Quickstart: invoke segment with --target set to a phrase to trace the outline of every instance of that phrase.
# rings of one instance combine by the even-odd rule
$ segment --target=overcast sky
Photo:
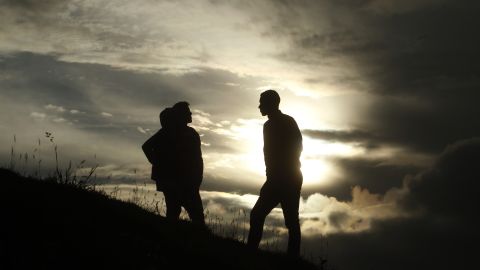
[[[86,167],[99,163],[98,176],[115,185],[148,180],[150,167],[140,147],[159,127],[158,113],[178,101],[189,101],[193,115],[192,125],[201,135],[205,171],[202,189],[205,204],[218,211],[233,206],[250,209],[264,180],[262,126],[266,119],[257,111],[259,95],[265,89],[277,89],[282,99],[279,109],[295,118],[303,134],[302,170],[305,178],[302,194],[301,214],[305,248],[316,251],[325,249],[321,236],[328,235],[331,263],[341,269],[445,268],[463,261],[442,262],[434,257],[439,254],[455,256],[469,254],[460,238],[478,240],[477,223],[467,216],[477,209],[480,150],[480,105],[480,69],[479,4],[473,1],[422,0],[288,1],[198,0],[194,1],[0,0],[0,157],[2,166],[9,166],[13,146],[16,168],[34,170],[40,158],[44,174],[54,167],[53,144],[57,144],[62,167],[85,160]],[[455,251],[440,250],[439,245],[456,246]],[[440,238],[450,232],[461,232],[458,237]],[[281,210],[270,215],[282,222]],[[53,143],[45,135],[46,131],[54,135]],[[24,152],[31,158],[26,163]]]

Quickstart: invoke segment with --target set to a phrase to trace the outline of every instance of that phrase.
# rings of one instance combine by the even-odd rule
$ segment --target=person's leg
[[[199,190],[195,188],[189,188],[184,191],[183,205],[193,223],[201,225],[205,225],[204,211],[202,201],[199,192]]]
[[[181,212],[181,206],[180,199],[177,188],[172,186],[167,186],[166,188],[165,186],[163,193],[165,198],[166,208],[166,216],[168,220],[178,220]]]
[[[300,192],[300,188],[294,188],[289,190],[285,190],[285,194],[282,195],[281,205],[283,212],[285,220],[285,224],[287,228],[289,233],[288,246],[287,252],[289,255],[298,256],[300,255],[301,231],[299,220],[299,208]]]
[[[279,202],[274,193],[267,185],[264,185],[261,190],[260,195],[256,203],[252,209],[250,215],[250,228],[247,242],[247,246],[253,249],[257,249],[261,240],[263,232],[263,228],[266,217],[271,211]]]

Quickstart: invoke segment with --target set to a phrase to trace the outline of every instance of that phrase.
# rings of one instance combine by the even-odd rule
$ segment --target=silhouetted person
[[[199,189],[203,178],[203,161],[202,157],[200,135],[192,128],[187,125],[192,122],[192,115],[187,102],[178,102],[173,106],[175,129],[175,145],[174,147],[176,152],[174,164],[176,186],[174,192],[167,192],[165,199],[167,203],[170,203],[172,209],[178,218],[181,211],[181,205],[185,208],[193,222],[198,224],[205,225],[202,201],[199,193]]]
[[[263,116],[267,115],[268,119],[265,123],[263,128],[264,144],[264,157],[266,168],[266,181],[260,191],[260,195],[250,214],[250,228],[247,245],[251,248],[257,249],[262,238],[264,222],[266,217],[271,211],[275,207],[280,203],[284,214],[285,224],[288,229],[289,235],[287,253],[294,256],[299,256],[300,249],[301,235],[299,220],[299,206],[300,194],[303,178],[300,168],[300,156],[302,149],[302,136],[295,120],[291,117],[282,113],[279,109],[280,98],[277,92],[273,90],[267,90],[261,94],[259,107],[260,111]]]
[[[163,192],[165,199],[167,211],[166,215],[168,219],[174,220],[178,220],[182,205],[188,213],[192,222],[203,225],[205,224],[204,220],[203,207],[199,192],[200,185],[203,177],[203,163],[200,138],[197,132],[188,125],[192,120],[188,102],[179,102],[171,108],[167,108],[161,112],[160,117],[162,128],[143,144],[142,148],[145,154],[152,165],[152,174],[151,178],[156,181],[157,190]]]
[[[163,191],[165,198],[170,197],[170,193],[175,194],[176,186],[179,185],[175,182],[177,177],[176,176],[175,167],[176,153],[175,144],[176,134],[175,130],[176,126],[174,122],[175,118],[174,112],[172,108],[165,108],[160,114],[161,129],[146,141],[142,146],[142,148],[147,158],[152,165],[151,179],[155,181],[157,191]],[[179,213],[177,213],[177,203],[172,203],[172,201],[166,199],[166,206],[167,210],[166,215],[168,219],[178,219]]]

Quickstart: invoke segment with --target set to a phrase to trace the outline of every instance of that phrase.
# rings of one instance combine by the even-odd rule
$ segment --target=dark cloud
[[[357,129],[349,130],[305,130],[304,133],[312,138],[349,143],[355,143],[367,148],[374,148],[388,145],[389,146],[400,147],[415,152],[430,154],[438,153],[446,145],[466,137],[473,136],[480,134],[480,123],[476,121],[468,121],[475,115],[480,113],[480,107],[476,105],[477,99],[474,93],[462,94],[459,88],[460,94],[453,89],[451,94],[439,94],[427,100],[416,98],[402,98],[389,96],[377,97],[372,97],[369,108],[365,111],[358,112],[363,117],[354,120]]]
[[[477,104],[480,81],[474,73],[479,68],[480,55],[477,48],[480,44],[479,36],[472,36],[469,30],[472,25],[478,24],[478,18],[472,14],[479,8],[463,3],[450,2],[447,6],[406,15],[404,17],[387,19],[382,30],[385,37],[394,33],[402,37],[419,35],[414,48],[403,49],[399,45],[392,44],[384,55],[367,59],[359,58],[358,63],[368,67],[377,67],[371,71],[366,71],[364,75],[373,83],[373,90],[379,94],[410,99],[414,102],[383,98],[374,105],[367,116],[371,123],[368,128],[380,130],[389,135],[396,135],[402,140],[414,145],[422,150],[437,151],[446,144],[465,137],[479,134],[480,127],[476,121],[467,121],[480,112]]]
[[[353,125],[357,129],[420,152],[437,153],[447,144],[463,138],[480,134],[480,124],[471,117],[480,113],[478,104],[480,80],[475,71],[480,70],[480,37],[473,34],[474,26],[480,24],[480,20],[476,13],[480,6],[476,1],[459,2],[451,1],[421,1],[417,2],[381,1],[323,1],[319,2],[275,1],[270,10],[257,11],[271,14],[263,19],[271,23],[269,35],[281,39],[285,38],[290,41],[291,48],[276,56],[282,60],[305,66],[312,70],[318,70],[318,76],[307,79],[310,83],[324,82],[348,85],[353,91],[362,91],[372,96],[372,104],[367,108],[358,108]],[[332,74],[325,74],[325,68],[334,68],[339,71]],[[348,134],[363,136],[367,134]]]
[[[396,16],[383,17],[372,21],[378,31],[377,35],[372,38],[385,41],[380,54],[374,54],[379,50],[373,50],[369,57],[359,59],[359,64],[366,64],[370,67],[377,65],[377,68],[371,68],[372,72],[366,74],[377,86],[373,90],[387,94],[421,96],[427,98],[455,89],[460,92],[468,93],[470,87],[478,86],[479,81],[474,72],[480,68],[479,63],[480,55],[477,48],[480,44],[480,38],[472,34],[470,29],[480,21],[475,14],[479,7],[478,3],[471,1],[460,3],[451,1],[440,5]]]
[[[207,173],[204,175],[204,179],[202,183],[201,189],[207,191],[218,191],[231,193],[238,194],[258,194],[260,187],[254,186],[250,183],[246,183],[243,181],[236,179],[220,177],[211,175]],[[228,206],[228,203],[224,204]]]
[[[33,14],[39,15],[43,12],[47,12],[51,10],[56,7],[61,6],[65,2],[60,0],[47,0],[43,1],[27,0],[0,0],[0,6],[5,9],[9,9],[12,11],[18,12],[25,16],[27,14],[34,15]],[[27,18],[23,17],[24,18],[18,18],[19,22]],[[33,16],[32,17],[28,19],[33,19]]]
[[[435,216],[458,222],[478,222],[476,217],[472,215],[480,204],[480,199],[479,195],[480,187],[480,171],[478,170],[480,163],[480,139],[477,138],[458,142],[452,145],[448,146],[444,152],[436,162],[433,168],[415,176],[415,177],[408,179],[406,185],[409,191],[410,196],[406,198],[405,203],[409,208],[424,210]]]
[[[20,104],[36,103],[40,107],[51,104],[90,113],[99,114],[107,110],[115,116],[115,121],[123,121],[131,111],[142,108],[158,108],[158,111],[181,100],[186,100],[190,102],[192,109],[200,109],[209,112],[215,120],[234,115],[239,118],[257,116],[256,110],[257,96],[250,90],[257,86],[252,77],[240,77],[235,74],[222,70],[204,69],[181,75],[124,70],[97,64],[90,64],[70,63],[57,60],[57,57],[27,53],[20,53],[15,55],[3,56],[0,60],[0,67],[4,75],[0,83],[2,94],[12,97]],[[77,117],[83,117],[87,120],[88,115],[73,115]],[[155,120],[159,117],[155,114],[150,117]],[[99,121],[104,119],[95,118]],[[236,86],[227,86],[231,84]]]
[[[371,8],[375,1],[351,1],[343,2],[333,1],[311,2],[281,1],[274,4],[270,13],[276,14],[271,34],[289,37],[292,42],[292,48],[285,55],[290,55],[290,60],[302,63],[304,59],[314,68],[326,58],[347,58],[353,61],[354,67],[378,87],[373,90],[388,93],[406,94],[432,90],[429,79],[473,79],[478,62],[478,46],[480,38],[471,35],[472,26],[478,24],[478,18],[475,14],[479,4],[473,1],[459,3],[451,1],[439,1],[414,7],[403,13],[401,9],[402,4],[389,1],[393,10],[389,12],[376,12]],[[316,29],[314,25],[323,25]],[[425,89],[422,84],[429,86]]]
[[[336,269],[440,269],[467,268],[475,261],[475,252],[473,248],[479,242],[478,233],[474,231],[455,230],[451,228],[438,226],[438,221],[425,218],[413,218],[408,220],[401,219],[385,221],[374,224],[371,231],[354,234],[340,234],[332,235],[322,239],[317,237],[304,239],[303,247],[307,249],[313,249],[328,240],[328,244],[323,255],[328,258],[328,264]]]
[[[160,15],[165,6],[171,9],[171,13],[192,7],[190,3],[181,3],[173,8],[169,3],[148,1],[132,6],[128,3],[111,5],[110,1],[102,2],[45,0],[47,1],[31,1],[27,0],[13,1],[0,1],[0,32],[5,37],[0,44],[0,52],[18,52],[25,51],[43,54],[56,54],[72,62],[91,63],[98,63],[116,66],[148,69],[154,67],[175,70],[191,70],[193,63],[203,64],[212,58],[207,46],[183,40],[177,36],[176,24],[156,24],[156,20],[150,20],[149,15]],[[152,10],[158,9],[158,13]]]
[[[365,116],[365,120],[362,121],[365,128],[383,136],[400,145],[423,152],[432,153],[439,152],[446,145],[466,137],[475,136],[480,134],[480,124],[476,121],[470,121],[473,115],[480,113],[479,108],[476,103],[477,98],[475,94],[462,93],[460,89],[451,88],[452,93],[441,97],[442,94],[434,95],[426,100],[418,100],[414,102],[390,98],[384,98],[376,100],[372,105],[370,110]]]
[[[343,223],[347,220],[349,219],[349,217],[348,213],[342,212],[331,212],[328,218],[331,225],[337,228],[340,228]]]
[[[424,167],[412,165],[388,164],[386,160],[380,159],[350,158],[332,158],[332,161],[341,173],[328,185],[315,186],[304,188],[303,192],[305,195],[317,192],[327,196],[334,197],[342,201],[350,201],[352,198],[352,187],[359,186],[367,189],[371,192],[377,194],[383,194],[393,187],[401,187],[405,175],[413,175],[421,170]]]
[[[49,56],[45,56],[29,53],[18,53],[20,54],[2,56],[0,59],[0,68],[5,76],[0,82],[3,94],[14,98],[21,104],[35,102],[42,107],[48,104],[56,104],[64,106],[72,106],[76,104],[77,108],[85,110],[86,108],[82,107],[85,103],[89,103],[90,99],[87,95],[83,83],[78,85],[83,79],[79,73],[75,70],[76,64],[70,65],[56,61],[54,57]],[[85,67],[86,73],[90,70],[87,65]]]
[[[327,251],[330,264],[341,269],[440,269],[463,268],[474,262],[476,250],[471,248],[480,240],[480,234],[478,230],[479,221],[475,214],[480,201],[478,194],[480,185],[478,181],[480,177],[479,167],[480,155],[480,139],[476,138],[458,142],[446,148],[431,168],[411,177],[407,177],[404,186],[406,192],[398,204],[413,215],[408,218],[401,218],[375,221],[370,230],[361,233],[349,234],[340,233],[328,236],[328,247]],[[304,240],[304,247],[309,248],[319,245],[321,239],[313,238]],[[330,218],[340,222],[348,217],[341,213]]]
[[[375,134],[360,130],[306,130],[302,130],[302,133],[312,138],[335,142],[348,143],[355,143],[368,148],[374,148],[379,146],[389,141],[385,138],[383,138]]]
[[[23,36],[23,33],[17,32],[11,33],[11,30],[20,27],[28,31],[32,29],[49,32],[50,29],[60,29],[67,26],[65,25],[58,25],[59,18],[51,15],[60,10],[66,10],[68,5],[65,1],[57,0],[36,1],[34,0],[21,0],[17,1],[13,0],[2,0],[0,3],[0,14],[4,17],[0,19],[3,23],[0,27],[1,31],[8,36],[12,34],[21,40]],[[29,41],[35,43],[39,41]]]

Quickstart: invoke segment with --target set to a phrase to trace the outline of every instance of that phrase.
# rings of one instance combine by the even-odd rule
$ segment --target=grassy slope
[[[88,269],[93,267],[131,269],[169,269],[191,267],[206,269],[316,269],[313,265],[305,261],[267,252],[253,252],[246,249],[244,245],[238,242],[217,237],[187,222],[178,222],[172,223],[159,216],[152,214],[133,204],[111,199],[101,194],[65,185],[25,178],[4,169],[0,169],[0,208],[1,214],[0,257],[0,269],[17,269],[21,268],[40,269]]]

